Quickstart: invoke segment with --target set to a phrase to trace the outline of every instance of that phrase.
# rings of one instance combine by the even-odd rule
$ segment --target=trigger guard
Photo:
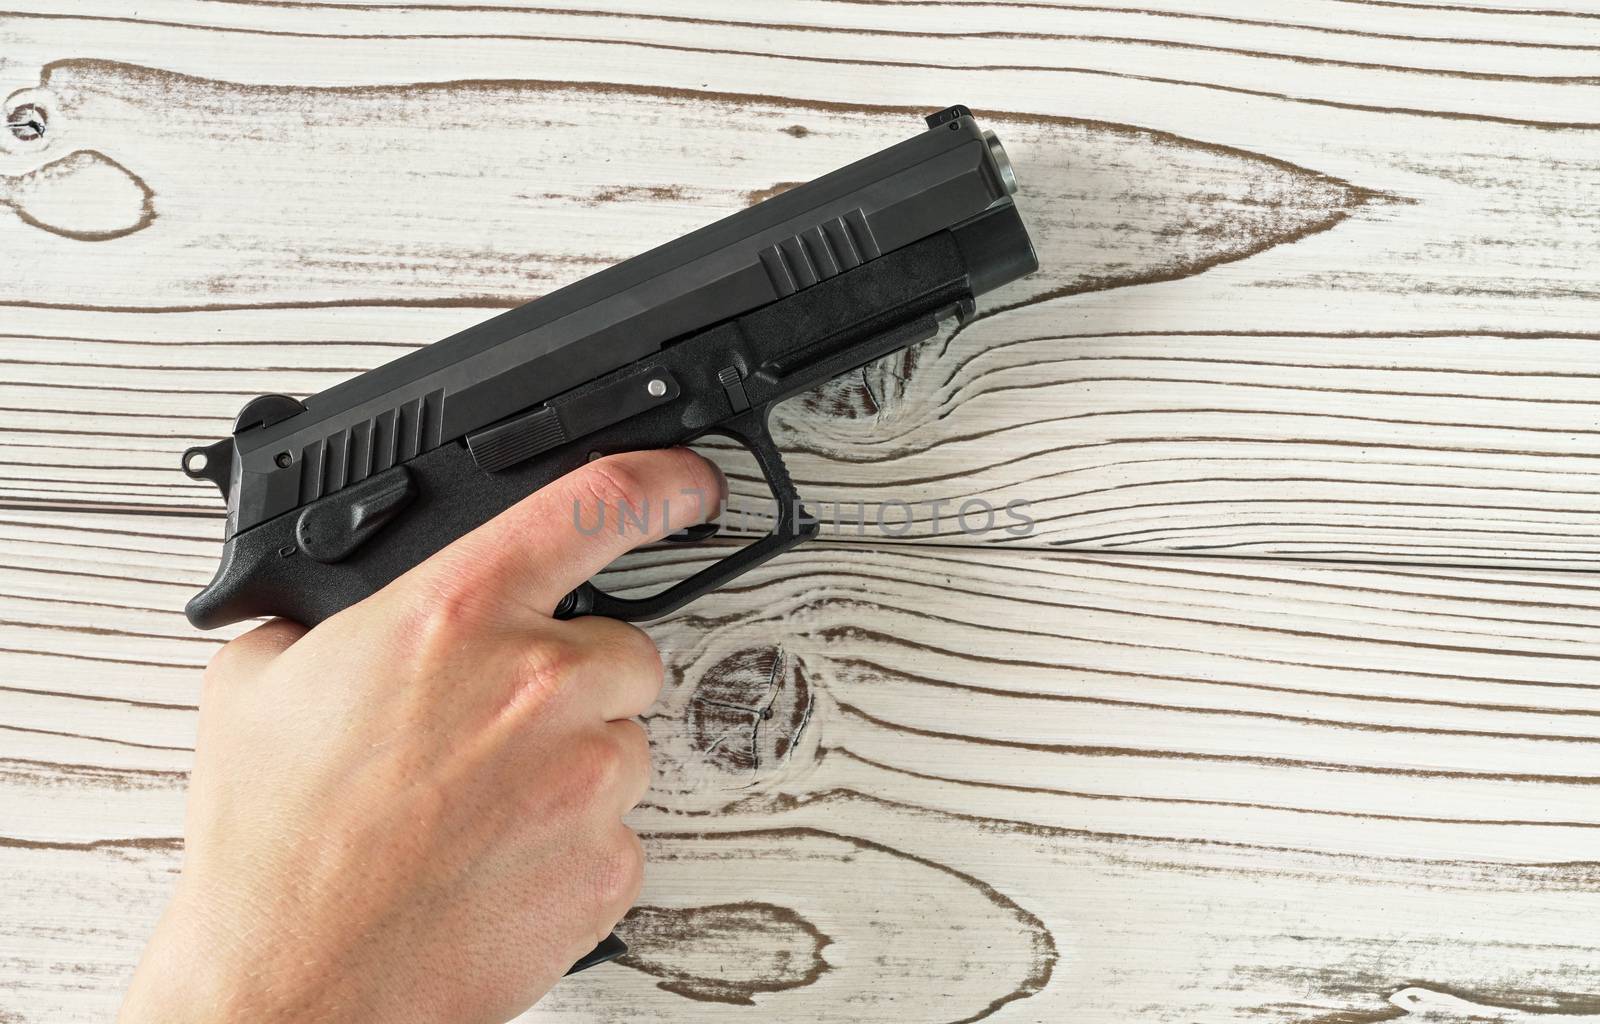
[[[619,598],[586,582],[560,600],[554,613],[556,618],[571,618],[583,615],[598,615],[629,621],[644,621],[668,615],[693,599],[722,586],[773,557],[817,535],[821,523],[802,506],[799,495],[766,426],[767,409],[752,409],[720,424],[706,433],[722,435],[743,445],[754,455],[779,509],[773,531],[658,593],[642,598]],[[716,532],[717,523],[709,523],[710,533],[692,539],[701,540]]]

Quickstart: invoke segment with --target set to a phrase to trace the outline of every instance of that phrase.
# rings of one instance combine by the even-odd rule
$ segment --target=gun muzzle
[[[993,130],[984,130],[983,136],[1000,176],[1001,183],[1008,195],[1015,195],[1018,190],[1018,183],[1014,169],[999,138]]]

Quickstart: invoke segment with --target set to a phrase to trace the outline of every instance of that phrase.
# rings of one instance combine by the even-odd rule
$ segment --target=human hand
[[[658,653],[641,629],[602,617],[557,621],[550,614],[561,597],[630,547],[692,524],[695,514],[720,506],[726,483],[713,465],[685,449],[599,459],[547,487],[448,547],[380,592],[308,631],[278,619],[227,643],[206,669],[185,829],[185,859],[176,892],[137,970],[120,1018],[123,1024],[268,1021],[499,1024],[527,1008],[607,933],[638,895],[643,867],[639,839],[620,819],[648,789],[646,733],[632,718],[652,705],[662,681]],[[638,506],[648,499],[655,534],[606,529],[587,537],[573,526],[573,505]],[[661,523],[663,497],[674,515]]]

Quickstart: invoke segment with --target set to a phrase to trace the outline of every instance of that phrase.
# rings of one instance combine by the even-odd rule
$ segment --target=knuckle
[[[426,601],[402,624],[401,638],[413,660],[426,664],[440,664],[450,659],[461,649],[464,640],[474,632],[480,622],[479,601],[472,589],[451,581],[445,581],[433,588]]]
[[[538,697],[548,699],[564,691],[576,676],[587,655],[585,650],[564,637],[551,635],[543,637],[525,647],[521,654],[518,670],[517,688],[520,698]]]
[[[579,741],[572,760],[574,769],[571,779],[577,801],[589,813],[609,807],[610,802],[607,798],[623,784],[628,768],[628,755],[622,744],[607,730],[598,732]]]
[[[595,795],[610,794],[620,786],[625,776],[627,765],[627,756],[623,746],[608,732],[593,743],[586,759],[590,788]]]
[[[616,725],[615,734],[619,751],[618,786],[620,791],[626,795],[628,806],[636,806],[648,791],[653,781],[651,750],[647,730],[637,722],[627,721]]]
[[[559,820],[570,826],[589,827],[602,813],[608,813],[614,802],[609,798],[623,774],[619,746],[603,733],[591,732],[586,734],[570,736],[560,745],[559,763],[563,766],[558,777],[550,778],[543,784],[529,787],[528,796],[531,802],[527,810],[546,820]]]
[[[607,458],[588,464],[583,471],[583,487],[588,492],[587,496],[599,506],[612,511],[619,511],[625,508],[636,511],[646,506],[649,500],[648,486],[645,477],[629,459]]]
[[[642,844],[636,833],[625,827],[619,827],[606,841],[596,859],[595,884],[595,896],[606,917],[611,919],[607,926],[636,900],[642,886],[645,859]]]
[[[725,481],[721,471],[713,462],[690,449],[685,448],[678,450],[686,482],[707,495],[708,504],[713,504],[722,497]]]
[[[651,751],[648,733],[644,725],[632,720],[626,720],[615,724],[618,746],[625,764],[634,775],[648,778],[651,768]]]
[[[664,673],[663,660],[659,649],[656,644],[644,630],[630,624],[624,624],[625,628],[620,634],[619,642],[621,661],[631,668],[637,669],[647,678],[653,678],[659,685]]]

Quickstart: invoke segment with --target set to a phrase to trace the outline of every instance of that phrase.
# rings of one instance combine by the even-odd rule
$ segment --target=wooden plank
[[[838,109],[779,98],[689,97],[671,88],[581,87],[552,81],[481,81],[364,88],[309,88],[247,85],[104,61],[66,60],[45,65],[29,101],[53,111],[40,155],[52,160],[12,179],[9,202],[31,230],[18,238],[37,259],[4,299],[8,304],[113,311],[396,305],[505,306],[639,252],[642,241],[662,241],[908,136],[921,127],[917,108]],[[1000,114],[991,120],[1043,173],[1030,177],[1028,193],[1042,250],[1042,271],[1005,293],[1003,304],[1022,304],[1052,295],[1183,277],[1326,229],[1379,196],[1286,162],[1129,127],[1057,116]],[[121,242],[94,250],[104,257],[92,299],[82,288],[86,235]],[[349,173],[376,144],[391,160],[371,174]],[[1115,223],[1066,216],[1070,204],[1105,210]],[[448,137],[428,129],[441,109],[455,110]],[[153,110],[159,99],[162,131],[126,111]],[[1164,183],[1158,190],[1129,181],[1134,167]],[[597,101],[603,97],[613,111],[625,103],[627,131]],[[641,150],[661,155],[645,171],[634,157]],[[708,175],[708,159],[720,151],[727,164]],[[196,151],[205,153],[205,174],[195,178]]]
[[[561,986],[529,1020],[763,1015],[774,1019],[1221,1020],[1350,1020],[1434,1009],[1469,1020],[1462,1004],[1587,1012],[1600,938],[1592,864],[1600,857],[1598,599],[1588,577],[1546,572],[1351,566],[858,545],[815,545],[650,628],[667,656],[670,686],[649,718],[659,777],[635,823],[650,835],[653,872],[630,930],[641,950],[626,966]],[[9,595],[1,631],[1,856],[23,902],[0,929],[1,1007],[27,1021],[104,1017],[172,877],[197,675],[216,638],[191,634],[177,608],[210,571],[206,524],[173,517],[14,511],[0,514],[0,590]],[[646,554],[610,584],[634,593],[680,576],[705,555],[672,550]],[[74,920],[70,944],[53,922]]]
[[[258,390],[312,391],[904,135],[918,113],[962,100],[999,128],[1021,171],[1047,274],[993,298],[976,324],[780,409],[777,426],[806,492],[876,510],[919,503],[908,546],[844,530],[655,626],[671,681],[649,724],[662,771],[637,822],[654,865],[626,964],[567,981],[528,1019],[1301,1020],[1596,1018],[1597,601],[1594,568],[1594,329],[1600,19],[1588,5],[1307,0],[1290,11],[1227,0],[681,3],[605,0],[335,3],[80,0],[19,0],[0,21],[4,107],[48,112],[44,133],[0,134],[0,462],[0,878],[0,1021],[106,1019],[174,873],[199,669],[221,638],[193,634],[177,611],[215,566],[216,504],[172,469],[176,450],[221,432],[242,400]],[[927,503],[1027,501],[1029,536],[932,527]],[[678,549],[644,555],[618,585],[659,586],[708,556]],[[1429,563],[1404,567],[1166,556],[1172,552]],[[746,464],[730,462],[743,509],[755,500]]]
[[[851,383],[839,383],[784,405],[775,422],[794,474],[830,536],[840,540],[909,538],[1028,546],[1593,568],[1600,545],[1600,495],[1580,481],[1598,472],[1593,338],[1496,334],[1322,335],[1156,333],[1139,335],[1010,337],[995,317]],[[330,384],[367,355],[356,344],[281,345],[277,367],[235,369],[236,343],[56,340],[39,340],[52,359],[12,368],[21,380],[6,392],[15,405],[3,501],[14,504],[88,504],[221,514],[215,491],[179,473],[176,452],[224,432],[254,383],[266,390],[308,391]],[[728,527],[747,533],[762,526],[765,491],[747,457],[710,444],[735,485]],[[94,368],[127,382],[120,390],[78,384]]]
[[[1047,271],[995,298],[984,321],[786,409],[783,430],[807,491],[898,524],[901,501],[920,506],[910,535],[969,541],[948,516],[934,529],[931,501],[1028,502],[1038,531],[981,540],[1088,548],[1593,567],[1595,497],[1559,478],[1593,471],[1592,286],[1583,268],[1600,256],[1592,133],[1575,128],[1595,89],[1581,71],[1599,43],[1594,18],[1321,3],[1289,23],[1226,9],[963,6],[953,28],[919,16],[920,5],[776,4],[756,18],[702,3],[663,16],[640,7],[445,10],[167,2],[131,22],[114,6],[23,10],[6,21],[17,103],[53,110],[42,140],[0,139],[12,220],[0,218],[0,239],[27,259],[0,287],[12,310],[0,348],[0,425],[8,443],[0,499],[8,504],[215,510],[214,498],[172,470],[172,452],[220,431],[250,393],[311,391],[903,135],[919,111],[961,94],[999,127],[1024,174],[1026,203]],[[864,56],[902,52],[951,65],[938,73]],[[1286,99],[1243,95],[1237,81],[1282,81]],[[1360,91],[1386,97],[1384,109],[1357,109]],[[705,174],[707,149],[723,153],[718,175]],[[205,307],[193,314],[100,311]]]

